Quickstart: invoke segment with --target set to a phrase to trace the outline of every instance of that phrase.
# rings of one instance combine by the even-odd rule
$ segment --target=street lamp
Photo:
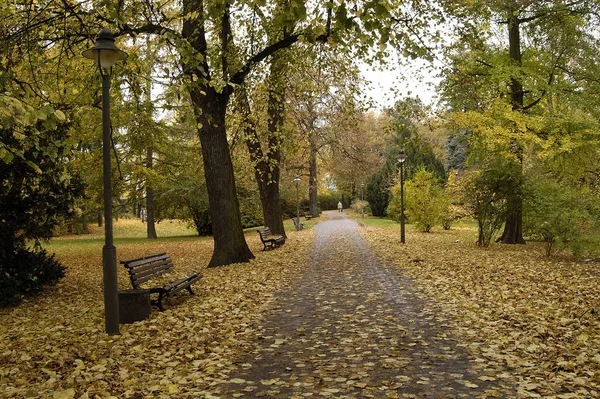
[[[361,216],[363,220],[364,218],[364,183],[361,183]]]
[[[102,77],[102,104],[103,160],[104,207],[105,229],[105,244],[103,248],[103,274],[105,317],[105,324],[106,332],[110,335],[119,335],[119,315],[116,258],[116,249],[113,244],[112,203],[111,170],[110,152],[111,142],[110,101],[109,97],[110,85],[110,69],[116,61],[124,60],[129,56],[115,45],[112,32],[104,27],[97,35],[94,47],[82,52],[83,56],[96,62]]]
[[[400,182],[401,204],[401,213],[400,217],[401,231],[401,243],[405,243],[405,220],[404,197],[404,190],[403,185],[404,187],[403,165],[407,158],[406,154],[401,151],[398,157],[398,161],[400,165]]]
[[[299,183],[301,180],[299,176],[296,176],[294,180],[295,184],[296,182],[297,206],[297,218],[296,229],[298,232],[301,228],[300,221],[299,202]]]

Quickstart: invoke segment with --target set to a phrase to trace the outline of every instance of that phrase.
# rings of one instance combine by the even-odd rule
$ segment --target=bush
[[[364,211],[365,215],[370,213],[370,207],[368,202],[366,201],[361,201],[361,200],[357,198],[352,201],[351,207],[354,211],[358,213],[362,213]]]
[[[68,129],[64,114],[49,107],[34,109],[18,100],[4,95],[0,95],[0,186],[0,293],[0,306],[18,304],[22,298],[39,292],[44,284],[55,284],[64,274],[62,266],[37,245],[30,250],[27,243],[49,238],[60,223],[73,215],[75,200],[83,195],[83,184],[70,168],[69,161],[73,150],[66,145]]]
[[[0,256],[0,293],[0,307],[12,306],[20,303],[23,298],[39,293],[42,289],[44,285],[55,285],[64,275],[65,268],[56,260],[54,259],[54,255],[48,255],[46,251],[37,245],[32,251],[25,248],[19,248],[10,252],[3,252]]]
[[[319,210],[337,210],[337,205],[340,200],[340,194],[337,192],[333,192],[329,191],[318,195]]]
[[[582,245],[582,236],[591,229],[593,218],[588,211],[584,197],[576,189],[564,186],[554,181],[536,178],[531,180],[528,185],[532,189],[532,194],[524,204],[524,230],[528,235],[541,238],[546,243],[545,254],[550,256],[554,247],[569,248],[575,255],[579,255]]]
[[[507,212],[507,200],[518,193],[517,187],[521,186],[520,180],[514,177],[519,175],[514,170],[520,167],[514,163],[504,162],[499,157],[484,169],[469,172],[462,177],[465,181],[466,193],[466,200],[472,211],[474,216],[478,222],[479,232],[477,243],[478,246],[486,247],[489,246],[494,236],[503,225]]]
[[[421,168],[415,174],[413,179],[405,183],[405,204],[407,217],[421,230],[429,233],[434,226],[440,224],[449,206],[449,200],[445,194],[441,186],[435,181],[433,173]],[[392,188],[392,199],[388,208],[388,216],[394,220],[399,221],[401,213],[401,205],[400,186],[397,185]]]
[[[210,215],[208,200],[208,196],[206,192],[199,189],[195,189],[190,192],[187,199],[187,206],[190,212],[192,222],[199,236],[208,236],[212,235],[212,225]]]

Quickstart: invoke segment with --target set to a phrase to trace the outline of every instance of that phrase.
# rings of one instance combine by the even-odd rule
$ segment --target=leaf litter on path
[[[420,297],[413,291],[413,279],[408,277],[399,269],[379,259],[364,239],[358,235],[356,222],[339,218],[318,224],[315,247],[306,258],[308,268],[288,290],[279,293],[273,303],[274,309],[263,322],[264,330],[249,354],[241,357],[231,379],[222,383],[217,392],[224,397],[256,397],[301,398],[306,396],[352,398],[408,398],[412,397],[457,398],[515,397],[514,379],[501,364],[493,363],[479,364],[462,343],[462,338],[454,334],[450,319],[432,309],[428,300]]]

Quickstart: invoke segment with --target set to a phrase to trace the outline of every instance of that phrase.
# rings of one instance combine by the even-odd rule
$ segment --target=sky
[[[437,99],[435,88],[440,79],[436,77],[437,71],[423,72],[419,72],[425,61],[418,60],[409,65],[400,67],[397,62],[390,62],[390,64],[381,68],[374,68],[365,64],[359,65],[363,78],[370,82],[364,89],[366,95],[372,98],[375,104],[374,109],[379,111],[392,106],[397,100],[407,97],[420,97],[424,104],[433,106]]]

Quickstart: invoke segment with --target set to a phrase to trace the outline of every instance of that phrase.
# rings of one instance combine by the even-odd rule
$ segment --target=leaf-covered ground
[[[277,295],[275,311],[266,318],[261,338],[254,344],[250,354],[241,358],[237,369],[217,392],[226,398],[245,397],[267,397],[300,399],[308,396],[346,398],[415,398],[419,397],[454,398],[515,397],[511,374],[499,363],[476,363],[461,343],[461,338],[453,330],[447,317],[433,309],[429,300],[418,298],[413,289],[413,281],[398,268],[380,260],[357,231],[358,223],[329,213],[331,219],[316,226],[316,244],[307,260],[307,270],[291,289]]]
[[[202,270],[203,279],[195,284],[196,296],[189,296],[186,292],[166,302],[166,312],[153,311],[149,320],[121,326],[121,336],[107,336],[104,332],[101,256],[101,244],[87,244],[84,237],[81,244],[55,247],[58,257],[68,266],[66,278],[39,297],[27,301],[17,308],[0,310],[0,398],[123,398],[170,397],[175,398],[204,397],[211,392],[214,381],[227,376],[231,360],[255,338],[259,320],[277,290],[284,289],[289,280],[302,266],[299,261],[312,243],[310,229],[297,233],[292,233],[286,244],[274,251],[263,252],[257,233],[248,236],[248,242],[257,258],[248,264],[239,264],[204,270],[212,252],[212,241],[193,239],[125,244],[117,244],[118,258],[125,259],[158,252],[168,252],[174,260],[176,270],[180,273]],[[119,266],[119,289],[130,289],[127,273]]]
[[[257,259],[250,263],[202,270],[204,278],[196,284],[196,296],[183,295],[167,302],[167,312],[154,311],[148,320],[121,327],[121,335],[109,337],[104,332],[101,278],[101,245],[85,243],[55,247],[59,258],[69,267],[66,278],[38,298],[29,300],[17,308],[0,311],[0,398],[149,398],[279,397],[472,398],[485,397],[600,398],[600,366],[599,269],[597,263],[577,263],[565,259],[545,258],[536,246],[494,246],[488,250],[476,249],[474,232],[457,230],[420,234],[409,231],[406,246],[399,243],[397,230],[355,226],[351,230],[327,232],[335,239],[315,242],[315,231],[290,232],[285,246],[264,253],[256,232],[247,238]],[[171,254],[180,273],[204,269],[211,255],[212,241],[178,239],[117,244],[119,260],[164,251]],[[120,269],[119,282],[122,289],[130,288],[126,273]],[[356,237],[360,231],[373,248]]]
[[[517,380],[517,398],[600,398],[600,267],[597,262],[577,262],[567,259],[545,257],[541,248],[535,244],[520,246],[497,245],[487,250],[474,248],[475,237],[471,231],[446,231],[431,233],[412,233],[407,239],[407,245],[400,245],[398,237],[390,236],[389,231],[366,226],[362,231],[380,254],[413,277],[418,288],[429,298],[435,299],[439,311],[454,319],[454,326],[463,338],[465,347],[483,363],[496,363],[506,365]]]

